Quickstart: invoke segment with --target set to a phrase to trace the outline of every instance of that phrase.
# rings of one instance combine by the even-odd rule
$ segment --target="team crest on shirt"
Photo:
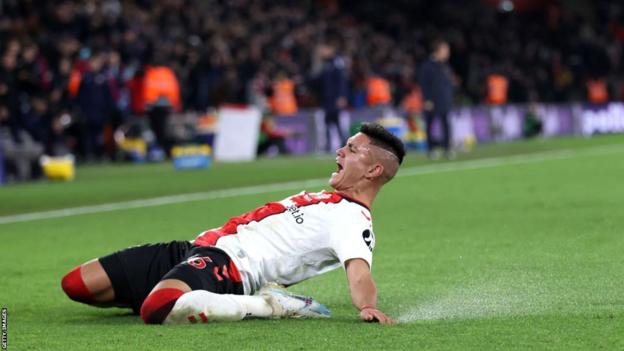
[[[373,231],[369,229],[367,229],[363,231],[362,236],[365,243],[371,252],[372,252],[375,246],[375,237]]]

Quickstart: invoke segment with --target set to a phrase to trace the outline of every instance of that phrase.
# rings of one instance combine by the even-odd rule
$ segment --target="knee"
[[[82,277],[81,272],[81,266],[78,266],[72,270],[64,276],[61,282],[62,289],[69,298],[75,301],[90,304],[94,302],[93,296],[87,287]]]
[[[176,302],[184,293],[182,290],[171,288],[163,288],[154,291],[145,299],[141,307],[140,314],[141,317],[146,324],[162,324],[173,308]]]

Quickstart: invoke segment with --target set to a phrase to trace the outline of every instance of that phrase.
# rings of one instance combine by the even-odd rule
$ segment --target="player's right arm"
[[[371,274],[369,265],[364,259],[354,258],[345,262],[346,272],[352,300],[353,304],[360,312],[360,317],[363,321],[372,322],[378,322],[384,324],[391,324],[396,322],[384,314],[384,313],[377,309],[377,290]]]

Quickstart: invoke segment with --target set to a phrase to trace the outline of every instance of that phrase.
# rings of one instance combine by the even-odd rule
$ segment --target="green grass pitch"
[[[282,158],[242,164],[218,164],[204,171],[175,172],[169,164],[90,166],[80,168],[73,183],[44,182],[0,187],[0,238],[0,304],[8,309],[8,350],[421,350],[481,350],[498,349],[609,350],[624,349],[624,136],[613,135],[589,139],[571,138],[482,146],[452,162],[429,163],[419,154],[409,154],[399,176],[383,190],[373,207],[374,226],[377,239],[373,269],[379,292],[381,309],[402,322],[392,327],[359,322],[351,303],[342,269],[291,287],[294,292],[309,294],[329,306],[334,316],[328,320],[256,320],[188,326],[147,326],[123,309],[99,309],[75,303],[65,297],[60,287],[61,276],[79,263],[131,245],[177,239],[191,239],[202,230],[221,225],[229,217],[302,190],[301,186],[260,193],[55,218],[7,223],[6,219],[18,214],[241,187],[327,177],[334,168],[333,157]],[[318,191],[324,186],[314,185],[305,190]]]

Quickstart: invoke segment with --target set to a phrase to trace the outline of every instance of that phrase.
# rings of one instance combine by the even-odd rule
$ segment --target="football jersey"
[[[195,245],[204,246],[212,245],[226,252],[239,270],[246,295],[252,294],[268,282],[275,282],[288,286],[335,269],[343,265],[349,259],[362,258],[372,267],[372,253],[375,243],[370,211],[366,206],[339,193],[322,191],[318,193],[302,192],[278,202],[272,202],[240,216],[231,218],[224,226],[201,233],[195,240]]]

